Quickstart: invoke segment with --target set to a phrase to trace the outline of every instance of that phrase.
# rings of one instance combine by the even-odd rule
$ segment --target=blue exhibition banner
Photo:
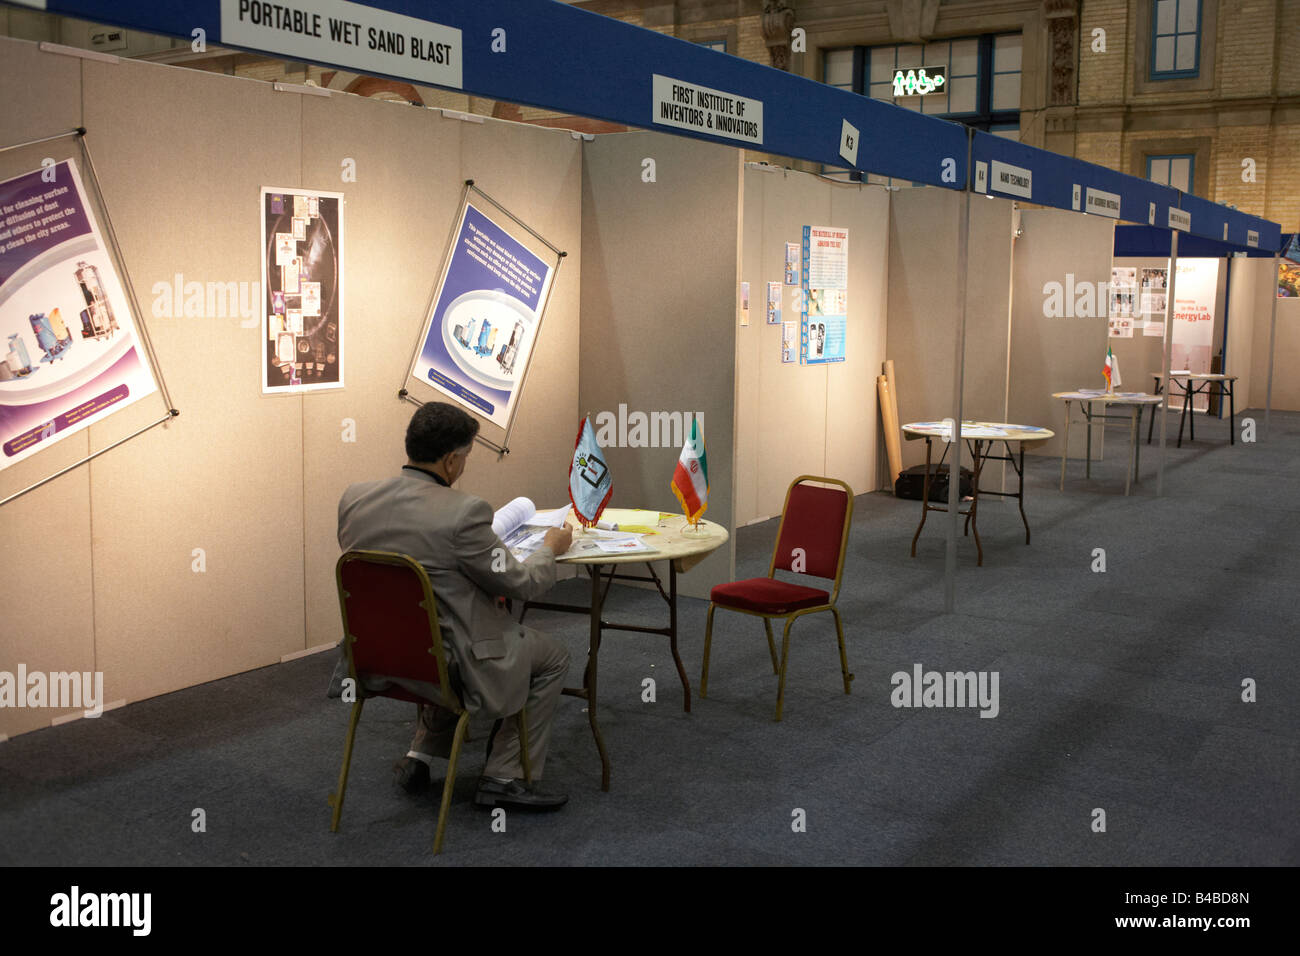
[[[517,401],[534,344],[554,269],[469,201],[463,206],[454,241],[410,375],[446,395],[492,423],[507,429]]]

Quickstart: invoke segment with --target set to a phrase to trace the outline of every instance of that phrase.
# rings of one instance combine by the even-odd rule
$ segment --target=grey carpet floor
[[[581,700],[562,699],[545,784],[571,794],[570,805],[556,815],[509,814],[502,833],[471,802],[483,751],[468,749],[456,783],[443,856],[430,856],[438,793],[414,799],[394,789],[389,772],[413,731],[414,706],[382,699],[368,703],[360,727],[341,831],[331,835],[326,797],[337,777],[348,707],[323,697],[333,655],[321,654],[210,683],[0,743],[0,863],[72,865],[566,864],[1171,865],[1294,865],[1300,862],[1300,651],[1296,644],[1300,587],[1300,413],[1274,413],[1269,440],[1228,447],[1225,424],[1204,421],[1195,444],[1169,450],[1164,497],[1155,498],[1156,445],[1144,447],[1144,481],[1125,498],[1118,430],[1089,481],[1075,461],[1064,493],[1058,491],[1059,459],[1030,459],[1027,502],[1034,542],[1026,547],[1014,502],[981,501],[985,566],[976,568],[973,541],[960,541],[955,615],[943,615],[944,516],[932,516],[914,559],[907,555],[920,504],[879,493],[858,496],[842,595],[853,694],[844,695],[830,615],[803,619],[794,628],[783,722],[772,721],[776,687],[757,619],[718,612],[707,700],[698,696],[706,602],[681,598],[682,654],[695,692],[688,715],[665,638],[611,633],[602,648],[599,714],[614,768],[610,793],[600,792],[599,765]],[[977,708],[895,708],[891,675],[927,670],[998,673],[998,716],[981,719]],[[528,621],[567,642],[573,683],[587,654],[585,618],[535,612]],[[773,520],[738,532],[738,576],[764,575],[775,529]],[[654,593],[619,587],[611,596],[611,617],[663,619],[663,605]],[[572,580],[557,587],[558,597],[582,602],[586,587]],[[656,702],[642,701],[644,678],[656,680]],[[1246,678],[1257,683],[1257,702],[1241,700]],[[192,832],[194,810],[204,810],[206,832]],[[1105,550],[1106,572],[1092,571],[1097,548]]]

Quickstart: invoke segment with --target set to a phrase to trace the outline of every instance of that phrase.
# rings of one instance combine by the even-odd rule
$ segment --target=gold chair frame
[[[787,492],[769,566],[768,578],[773,578],[776,568],[777,550],[780,546],[790,498],[795,487],[804,482],[811,482],[840,486],[847,494],[847,504],[833,589],[828,603],[783,614],[771,614],[710,603],[707,615],[700,697],[707,697],[709,661],[714,613],[717,608],[763,618],[773,670],[779,677],[775,721],[782,720],[785,682],[791,629],[795,620],[804,615],[827,611],[832,613],[835,621],[845,695],[851,693],[850,683],[855,676],[848,670],[842,623],[836,604],[841,583],[854,506],[854,494],[850,486],[842,480],[822,476],[802,475],[792,481]],[[771,622],[773,618],[783,618],[785,622],[780,660],[778,664]]]
[[[436,856],[441,852],[449,808],[461,747],[469,722],[469,714],[451,680],[439,622],[436,602],[426,569],[407,555],[375,550],[352,550],[341,555],[336,564],[336,581],[344,630],[344,645],[348,666],[348,675],[357,696],[352,705],[337,790],[329,795],[328,801],[333,810],[330,832],[338,831],[345,796],[356,731],[365,701],[356,672],[352,646],[358,640],[349,627],[347,599],[350,595],[343,587],[342,572],[345,564],[355,560],[405,567],[413,571],[421,582],[423,597],[419,604],[426,612],[430,629],[430,654],[436,658],[443,699],[426,701],[458,714],[441,800],[433,851]],[[516,716],[519,724],[520,754],[526,783],[531,784],[528,750],[526,709],[522,709]]]

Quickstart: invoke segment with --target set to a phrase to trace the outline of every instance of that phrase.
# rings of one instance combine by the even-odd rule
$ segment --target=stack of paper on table
[[[524,560],[542,547],[547,530],[563,526],[571,509],[566,507],[539,513],[531,500],[521,497],[513,500],[496,512],[492,527],[504,544],[518,560]],[[611,530],[588,529],[584,532],[575,534],[570,549],[558,557],[577,557],[601,553],[652,553],[655,549],[644,543],[642,533]],[[650,526],[658,525],[659,513],[629,509],[606,509],[605,516],[614,510],[615,518],[639,520]]]

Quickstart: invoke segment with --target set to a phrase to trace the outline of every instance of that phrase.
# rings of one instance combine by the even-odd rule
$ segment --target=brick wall
[[[1079,51],[1079,79],[1078,102],[1082,106],[1118,103],[1123,100],[1131,56],[1128,46],[1128,14],[1129,0],[1087,0],[1081,4]],[[1105,29],[1106,53],[1096,53],[1092,51],[1094,29]]]

